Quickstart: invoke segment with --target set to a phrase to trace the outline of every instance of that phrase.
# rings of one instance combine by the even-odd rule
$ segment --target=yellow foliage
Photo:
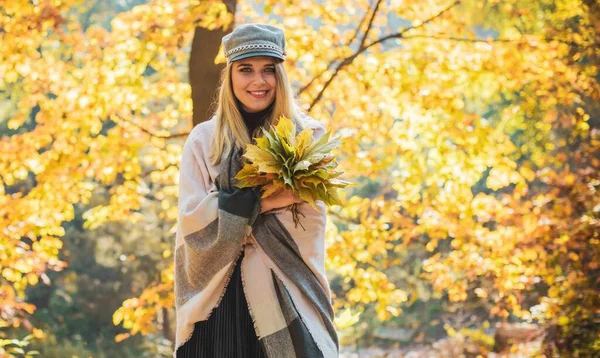
[[[359,186],[340,193],[341,207],[331,209],[327,241],[327,269],[343,277],[344,286],[336,294],[341,305],[357,313],[372,305],[381,321],[399,315],[418,290],[403,287],[411,281],[397,273],[409,253],[420,266],[409,274],[424,280],[454,305],[469,299],[488,307],[490,316],[555,317],[567,329],[587,310],[568,310],[569,305],[591,305],[598,266],[599,133],[592,122],[600,99],[596,10],[577,0],[559,0],[550,8],[544,1],[462,2],[460,9],[443,1],[382,2],[366,35],[367,23],[361,21],[369,1],[282,2],[269,0],[262,3],[268,14],[257,14],[251,2],[239,0],[237,16],[247,21],[279,22],[286,29],[288,70],[306,110],[344,140],[335,153],[341,170]],[[67,264],[58,260],[65,222],[74,219],[75,205],[88,204],[85,226],[90,231],[112,220],[140,221],[139,209],[146,195],[155,196],[164,212],[161,218],[173,223],[176,218],[177,170],[182,145],[168,136],[188,129],[192,108],[190,87],[179,74],[196,25],[212,29],[227,27],[233,19],[221,1],[155,0],[118,15],[111,22],[112,32],[94,25],[86,29],[66,14],[84,3],[78,0],[38,2],[2,1],[0,24],[0,114],[10,134],[0,137],[0,251],[1,293],[7,308],[33,313],[34,307],[21,301],[26,287],[37,283],[47,269],[60,270]],[[116,311],[112,319],[135,334],[152,332],[158,310],[173,307],[172,267],[162,273],[160,281]],[[478,38],[472,29],[481,24],[495,31],[497,38]],[[406,19],[413,26],[399,30],[387,23],[391,17]],[[90,203],[96,190],[106,190],[111,199],[104,203]],[[346,312],[337,321],[354,325],[358,316]],[[16,314],[1,321],[3,326],[20,324]],[[531,297],[540,311],[520,306]],[[320,19],[317,29],[308,18]],[[164,252],[165,260],[172,260],[172,253]],[[575,300],[578,291],[584,303]]]
[[[338,330],[344,330],[351,327],[358,322],[359,318],[360,318],[361,312],[352,313],[351,309],[345,309],[338,313],[335,318],[334,322]]]
[[[0,227],[7,229],[0,233],[0,271],[4,280],[0,285],[4,306],[0,311],[7,325],[20,325],[19,309],[33,313],[34,306],[21,302],[27,285],[36,285],[47,269],[60,270],[67,264],[58,259],[64,233],[62,223],[74,219],[74,205],[89,204],[94,192],[109,186],[110,201],[101,205],[93,204],[85,216],[87,229],[94,229],[109,221],[139,220],[140,203],[148,193],[142,166],[164,171],[153,176],[154,181],[164,180],[174,187],[182,143],[165,143],[169,134],[184,131],[192,109],[189,85],[179,77],[183,50],[191,41],[194,27],[200,23],[214,29],[229,25],[232,18],[221,1],[192,2],[156,0],[119,14],[111,20],[112,32],[93,24],[85,30],[70,11],[83,9],[85,2],[78,0],[32,2],[22,1],[0,1],[0,122],[7,121],[8,135],[0,136]],[[148,68],[158,72],[152,76],[143,75]]]

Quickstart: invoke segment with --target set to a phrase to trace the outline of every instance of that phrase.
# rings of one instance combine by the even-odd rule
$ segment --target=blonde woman
[[[281,115],[292,118],[299,130],[306,127],[313,129],[313,140],[326,133],[320,123],[302,113],[297,105],[284,67],[285,55],[285,39],[283,31],[277,27],[264,24],[248,24],[239,26],[222,40],[227,63],[222,76],[216,114],[209,120],[194,127],[184,146],[180,169],[179,213],[175,252],[175,287],[177,322],[175,357],[208,357],[212,358],[249,357],[338,357],[338,337],[334,328],[331,294],[324,267],[325,248],[324,243],[326,217],[325,204],[317,201],[318,211],[301,200],[290,190],[284,190],[262,200],[260,188],[237,189],[233,178],[243,165],[245,146],[262,133],[260,129],[276,124]],[[293,204],[298,204],[304,228],[296,228],[290,211],[284,209]]]

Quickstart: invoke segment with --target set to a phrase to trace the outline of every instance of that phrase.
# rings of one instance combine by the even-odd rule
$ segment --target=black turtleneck
[[[250,135],[252,136],[254,129],[263,124],[268,115],[273,107],[274,102],[266,108],[260,111],[256,112],[247,112],[243,107],[239,101],[237,101],[238,107],[241,114],[248,129]]]

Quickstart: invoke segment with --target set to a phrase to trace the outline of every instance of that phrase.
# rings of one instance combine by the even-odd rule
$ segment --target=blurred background
[[[183,143],[193,126],[209,118],[223,62],[220,38],[241,23],[264,22],[284,27],[287,40],[287,69],[304,110],[341,137],[343,144],[336,152],[345,179],[358,183],[340,193],[344,205],[329,208],[326,267],[332,288],[343,357],[598,357],[600,353],[600,172],[600,6],[596,0],[329,0],[325,1],[175,0],[0,0],[0,357],[170,357],[174,340],[173,251],[177,213],[178,170]]]

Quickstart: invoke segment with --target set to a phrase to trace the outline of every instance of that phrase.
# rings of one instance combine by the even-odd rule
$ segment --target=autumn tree
[[[468,302],[486,311],[481,320],[527,320],[560,325],[563,341],[568,341],[570,327],[579,325],[586,330],[588,349],[594,340],[597,270],[597,199],[593,199],[597,184],[598,131],[589,125],[598,109],[597,56],[598,32],[594,25],[599,10],[594,2],[476,2],[344,2],[330,1],[320,4],[294,4],[269,1],[263,3],[266,14],[260,15],[251,4],[239,3],[241,17],[249,21],[270,21],[285,27],[288,41],[288,66],[303,103],[312,115],[346,137],[340,153],[348,178],[362,183],[362,187],[346,194],[344,206],[329,213],[332,220],[328,253],[328,267],[343,278],[343,284],[337,292],[336,307],[361,312],[373,308],[381,321],[391,320],[409,306],[430,299],[422,296],[422,278],[431,283],[433,298],[447,300],[450,313]],[[355,322],[356,315],[344,314],[338,325]],[[574,299],[579,286],[585,296]]]
[[[154,1],[115,16],[110,22],[110,29],[82,23],[77,16],[88,5],[82,1],[48,1],[0,1],[0,87],[2,115],[0,145],[0,244],[2,248],[0,259],[0,298],[0,327],[31,327],[28,318],[36,308],[25,300],[25,288],[41,281],[50,285],[46,270],[62,270],[68,263],[58,259],[64,233],[63,223],[73,219],[76,206],[84,206],[85,229],[92,230],[112,221],[141,222],[140,202],[156,199],[164,209],[161,219],[173,222],[176,215],[175,200],[177,166],[181,151],[180,141],[189,131],[192,108],[190,88],[185,79],[185,53],[181,50],[191,43],[194,27],[227,28],[232,17],[221,2]],[[89,204],[95,192],[106,188],[109,194],[106,202]]]
[[[187,82],[188,47],[194,36],[217,36],[231,24],[233,8],[239,22],[258,21],[280,25],[286,30],[289,75],[308,113],[345,138],[337,154],[346,178],[360,185],[342,193],[344,205],[330,210],[327,266],[332,276],[340,330],[370,316],[396,324],[415,306],[436,300],[446,310],[439,325],[454,326],[457,309],[473,313],[479,321],[533,321],[553,327],[547,348],[584,356],[597,346],[598,274],[599,159],[598,6],[594,1],[393,1],[255,2],[238,1],[234,8],[217,1],[156,0],[115,16],[109,30],[94,26],[84,29],[70,14],[82,3],[73,1],[3,2],[0,24],[0,70],[6,127],[0,140],[0,220],[6,229],[0,237],[3,247],[1,293],[6,303],[0,310],[4,325],[19,325],[34,308],[22,296],[25,286],[37,283],[47,269],[59,270],[67,264],[56,259],[61,246],[62,223],[73,219],[73,205],[87,205],[86,228],[93,230],[110,221],[142,221],[138,206],[144,200],[157,200],[165,211],[161,219],[173,223],[176,218],[177,167],[185,134],[206,114],[205,106],[195,108],[192,122],[191,86]],[[156,332],[158,312],[173,308],[172,267],[164,269],[161,281],[126,302],[112,317],[134,334]],[[89,198],[100,185],[111,193],[107,203],[89,206]],[[212,50],[199,63],[223,62]],[[214,90],[210,80],[199,99]],[[430,322],[414,322],[420,330]]]

